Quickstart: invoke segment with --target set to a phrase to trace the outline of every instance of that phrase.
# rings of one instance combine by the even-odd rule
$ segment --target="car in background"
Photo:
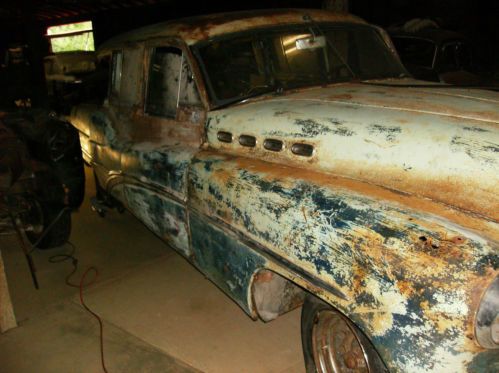
[[[67,52],[59,53],[47,56],[44,59],[45,79],[46,77],[47,82],[59,82],[76,83],[80,81],[82,76],[93,72],[96,70],[97,62],[95,52],[77,51],[79,52]]]
[[[446,83],[461,86],[470,86],[499,87],[497,83],[483,77],[475,72],[472,43],[459,33],[439,28],[437,24],[429,20],[416,20],[409,22],[410,27],[405,26],[390,27],[388,31],[402,62],[407,69],[416,79]],[[418,21],[422,27],[417,27]]]
[[[65,113],[69,112],[70,107],[83,101],[96,100],[101,100],[107,85],[107,66],[102,67],[102,62],[98,62],[95,52],[81,51],[75,52],[61,52],[44,57],[44,65],[45,77],[51,108],[59,113]]]

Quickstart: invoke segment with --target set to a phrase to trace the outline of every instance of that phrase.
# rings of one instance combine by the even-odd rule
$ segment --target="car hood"
[[[348,177],[438,201],[482,216],[490,220],[499,221],[498,165],[499,161],[499,94],[491,91],[419,86],[413,81],[386,82],[352,83],[309,89],[278,96],[266,96],[210,113],[207,128],[207,137],[210,147],[261,159]],[[310,158],[293,154],[291,148],[294,143],[305,143],[314,146],[314,154]],[[284,149],[279,152],[266,151],[261,144],[268,138],[284,141]],[[242,147],[237,140],[241,134],[256,136],[257,144],[254,148]],[[230,132],[235,140],[230,143],[219,142],[217,136],[220,131]],[[414,86],[396,86],[408,82]]]

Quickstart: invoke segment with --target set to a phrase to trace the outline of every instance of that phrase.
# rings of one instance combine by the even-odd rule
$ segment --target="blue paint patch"
[[[157,234],[162,237],[165,237],[171,235],[176,236],[179,232],[177,229],[168,224],[163,215],[167,213],[173,217],[175,217],[177,221],[185,223],[187,220],[185,208],[179,204],[169,200],[167,197],[163,197],[158,194],[151,192],[144,188],[133,186],[126,186],[127,203],[134,212],[147,216],[147,219],[141,219],[144,221],[151,221],[153,225],[151,228]]]
[[[396,139],[397,134],[401,133],[401,127],[383,125],[379,124],[372,124],[368,126],[369,130],[369,133],[374,134],[380,134],[384,136],[386,141],[390,142],[394,142]]]
[[[187,186],[186,183],[186,174],[188,170],[190,159],[189,151],[182,149],[175,149],[171,148],[148,150],[138,150],[133,148],[128,151],[123,153],[123,162],[122,169],[126,174],[141,180],[146,179],[145,181],[176,192],[180,194],[185,194]]]
[[[194,213],[190,215],[192,241],[192,245],[195,257],[195,264],[216,284],[233,299],[237,302],[246,313],[251,314],[251,306],[248,299],[253,274],[266,266],[266,259],[247,246],[243,244],[232,234],[227,233],[214,226],[213,223]]]
[[[456,274],[480,273],[486,269],[497,268],[499,259],[486,244],[468,238],[461,246],[443,240],[439,232],[447,230],[447,237],[459,234],[452,227],[437,223],[429,217],[398,205],[386,203],[355,193],[332,187],[328,188],[307,181],[284,176],[281,171],[272,178],[272,168],[242,169],[234,158],[216,158],[206,154],[208,159],[196,162],[191,172],[191,183],[202,188],[192,190],[192,203],[198,212],[215,215],[227,221],[242,234],[264,246],[279,262],[279,258],[293,265],[293,270],[336,288],[352,290],[350,306],[335,305],[368,334],[390,368],[396,371],[415,364],[429,370],[439,367],[434,355],[436,346],[447,346],[446,356],[459,355],[463,351],[454,351],[450,341],[459,340],[463,329],[452,327],[442,330],[423,312],[422,303],[437,310],[442,304],[442,297],[450,297],[453,301],[460,302],[460,296],[438,287],[438,283],[452,284],[456,282]],[[231,174],[231,183],[223,183],[212,175],[219,170]],[[384,311],[387,315],[387,329],[378,331],[382,336],[372,332],[377,327]],[[391,306],[380,294],[397,293],[399,303]],[[426,272],[423,266],[434,258],[440,269]],[[205,198],[209,184],[222,198]],[[211,162],[211,173],[204,172],[204,162]],[[409,284],[410,291],[403,292],[398,283]],[[472,260],[463,260],[459,251],[472,256]],[[408,258],[415,260],[413,269],[407,265]],[[374,289],[367,286],[367,280],[376,282]],[[419,236],[428,237],[427,242],[417,241]],[[259,218],[272,223],[263,225]],[[360,306],[362,314],[354,313]],[[251,208],[244,209],[249,203]],[[447,266],[441,267],[443,261]]]
[[[475,127],[471,126],[469,127],[463,127],[464,130],[472,132],[482,132],[480,133],[487,132],[491,132],[487,130],[480,127]]]
[[[479,353],[475,355],[472,361],[468,364],[467,371],[470,373],[495,373],[499,372],[499,353],[497,349],[495,350],[487,350]]]
[[[494,164],[497,162],[495,153],[499,153],[499,147],[497,144],[487,141],[481,140],[477,140],[465,138],[458,136],[453,136],[451,140],[451,147],[453,151],[458,152],[463,152],[473,159],[477,161],[483,162],[489,164]]]

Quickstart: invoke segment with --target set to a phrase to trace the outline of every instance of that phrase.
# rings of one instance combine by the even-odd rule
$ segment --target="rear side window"
[[[150,63],[145,108],[146,113],[153,115],[171,118],[175,118],[178,106],[200,106],[200,100],[197,88],[190,68],[187,60],[180,49],[172,47],[158,47],[153,49]]]
[[[143,71],[142,65],[143,63],[143,48],[136,46],[134,47],[128,47],[123,50],[122,75],[123,77],[120,86],[120,90],[119,97],[121,104],[130,106],[139,104],[141,102],[142,92],[141,85],[142,87]]]
[[[122,73],[122,69],[123,55],[122,51],[114,51],[112,55],[112,64],[111,79],[110,94],[118,95],[120,91]]]
[[[180,49],[168,47],[158,47],[153,50],[149,71],[145,112],[149,114],[166,117],[175,118],[178,100],[180,75],[182,58],[182,53]]]

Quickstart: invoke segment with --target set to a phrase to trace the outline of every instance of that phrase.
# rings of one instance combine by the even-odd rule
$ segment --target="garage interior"
[[[300,330],[300,308],[295,309],[268,323],[252,320],[230,299],[184,259],[149,230],[130,213],[111,209],[102,217],[90,203],[96,192],[92,170],[85,165],[85,194],[83,203],[72,215],[71,236],[66,244],[47,250],[27,249],[38,285],[36,289],[26,254],[14,229],[0,232],[0,318],[4,324],[0,338],[0,372],[102,372],[101,337],[105,364],[108,372],[304,372]],[[51,53],[49,27],[90,21],[95,48],[111,37],[139,27],[176,18],[223,12],[269,8],[323,8],[348,11],[384,28],[399,26],[412,19],[428,19],[445,29],[465,36],[473,47],[473,69],[464,76],[464,84],[499,88],[499,29],[497,25],[499,4],[491,1],[383,0],[304,1],[296,0],[257,1],[249,3],[216,1],[188,4],[173,0],[21,0],[0,4],[0,55],[2,59],[0,113],[34,109],[38,110],[67,112],[80,96],[73,97],[64,105],[49,92],[43,63]],[[23,67],[14,69],[9,63],[9,53],[23,50]],[[90,312],[81,304],[80,281],[85,273],[83,299]],[[97,318],[103,323],[102,335]],[[453,82],[463,77],[452,75]]]
[[[110,372],[152,372],[233,371],[235,366],[247,371],[301,371],[303,364],[300,345],[299,322],[300,312],[296,310],[268,324],[252,321],[226,296],[178,254],[167,246],[129,213],[109,212],[104,219],[91,210],[88,197],[78,212],[73,214],[73,227],[70,240],[76,247],[74,257],[78,258],[78,272],[68,280],[77,284],[83,271],[91,265],[99,270],[98,281],[85,292],[85,303],[104,320],[104,342],[106,366]],[[62,247],[33,253],[40,289],[34,289],[24,255],[18,246],[15,236],[2,236],[2,252],[18,326],[1,336],[0,360],[4,372],[68,372],[102,372],[99,356],[99,327],[97,321],[81,307],[77,289],[67,286],[64,278],[73,271],[71,261],[52,263],[48,260],[55,255],[71,253],[73,249],[68,243]],[[87,169],[87,197],[95,193],[92,174]]]

